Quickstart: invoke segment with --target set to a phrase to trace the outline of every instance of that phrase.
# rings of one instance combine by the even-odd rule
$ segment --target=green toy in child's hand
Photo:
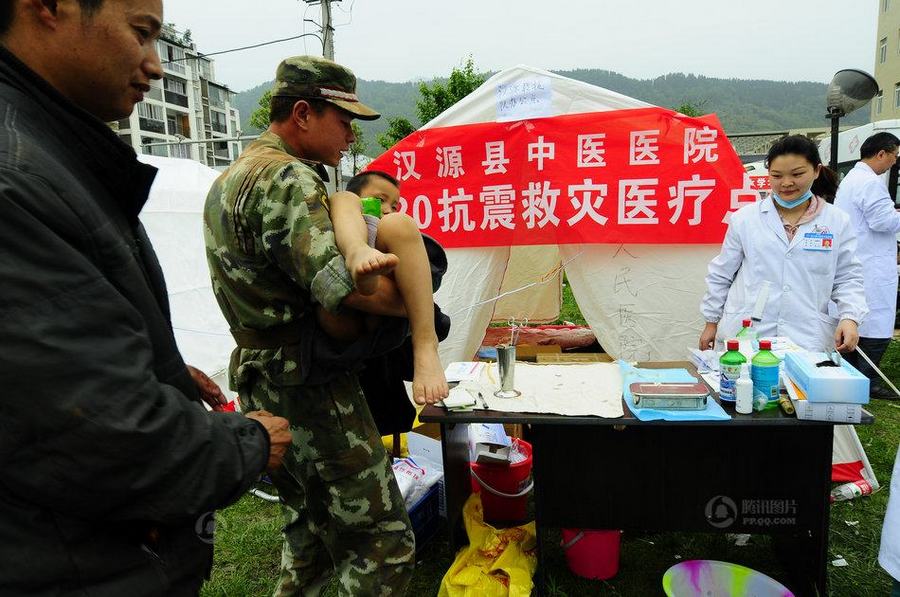
[[[382,214],[381,207],[381,200],[375,197],[366,197],[361,199],[362,207],[362,213],[365,214],[380,218]]]

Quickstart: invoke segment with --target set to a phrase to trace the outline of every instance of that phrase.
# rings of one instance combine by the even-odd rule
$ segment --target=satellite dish
[[[829,115],[841,117],[854,111],[863,106],[873,98],[878,93],[878,83],[872,76],[860,70],[854,69],[845,69],[837,72],[834,76],[828,88],[826,95],[826,104]]]

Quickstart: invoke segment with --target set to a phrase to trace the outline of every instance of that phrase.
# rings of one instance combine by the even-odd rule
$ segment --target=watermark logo
[[[790,527],[798,524],[798,517],[799,505],[797,499],[783,498],[753,498],[740,500],[740,505],[732,498],[722,495],[717,495],[710,499],[705,506],[705,517],[710,525],[719,529],[724,529],[736,524],[742,527]]]
[[[736,503],[730,497],[722,495],[717,495],[707,502],[705,510],[705,515],[707,520],[710,525],[716,528],[726,528],[731,526],[735,521],[737,517],[738,511]]]
[[[195,523],[195,533],[202,542],[209,544],[213,544],[216,527],[216,522],[214,512],[207,512],[199,516]]]

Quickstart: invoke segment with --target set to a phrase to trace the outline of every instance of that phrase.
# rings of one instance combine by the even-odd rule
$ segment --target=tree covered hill
[[[705,113],[716,112],[727,133],[775,130],[811,127],[825,127],[829,124],[825,117],[825,84],[805,81],[789,82],[757,80],[725,79],[675,73],[644,80],[634,79],[611,71],[596,69],[579,69],[567,71],[555,71],[561,75],[602,87],[660,106],[676,107],[689,102]],[[383,117],[375,121],[360,121],[369,156],[377,156],[382,150],[375,139],[385,130],[389,117],[403,116],[418,126],[415,114],[415,103],[419,97],[418,82],[396,83],[359,79],[358,92],[367,104],[382,112]],[[238,94],[235,102],[241,114],[243,132],[256,132],[248,123],[249,116],[257,107],[258,99],[272,84],[268,82]],[[852,125],[864,124],[870,120],[868,106],[841,120],[841,124]]]

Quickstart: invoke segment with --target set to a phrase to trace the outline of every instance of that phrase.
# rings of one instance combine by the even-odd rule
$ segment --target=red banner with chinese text
[[[714,114],[693,119],[662,108],[640,108],[498,123],[494,122],[420,130],[408,136],[365,168],[384,171],[401,181],[401,210],[413,217],[422,231],[434,237],[445,247],[462,247],[594,243],[721,243],[729,213],[742,205],[759,198]]]

